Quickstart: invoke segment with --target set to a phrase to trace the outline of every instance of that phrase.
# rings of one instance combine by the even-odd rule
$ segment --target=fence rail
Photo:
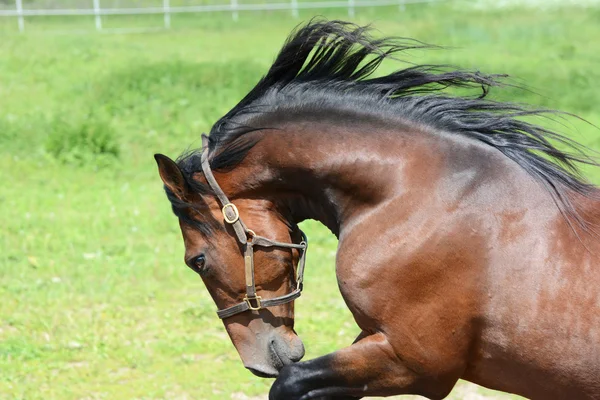
[[[300,9],[348,8],[348,16],[353,17],[355,13],[355,8],[365,7],[397,5],[402,11],[406,4],[439,2],[443,0],[335,0],[331,1],[303,2],[299,0],[290,0],[286,2],[254,4],[239,4],[237,0],[232,0],[227,4],[192,5],[188,6],[170,6],[170,0],[163,0],[163,7],[117,8],[101,8],[101,0],[90,0],[90,8],[68,9],[31,9],[23,8],[22,0],[15,0],[15,9],[0,9],[0,17],[18,17],[18,28],[22,33],[25,29],[25,17],[50,16],[95,16],[95,25],[97,30],[102,30],[102,16],[113,15],[141,15],[164,14],[164,28],[169,29],[171,25],[171,14],[214,12],[231,12],[233,20],[237,20],[239,11],[256,11],[287,10],[291,11],[293,17],[297,17]]]

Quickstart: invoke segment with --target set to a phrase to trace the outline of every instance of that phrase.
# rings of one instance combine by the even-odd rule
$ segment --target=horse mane
[[[357,113],[367,109],[380,114],[425,124],[444,131],[462,135],[493,147],[515,162],[546,188],[564,215],[571,217],[582,227],[586,228],[586,222],[578,213],[569,196],[571,191],[587,197],[598,197],[597,188],[583,179],[578,168],[578,163],[598,165],[586,152],[586,147],[561,134],[523,120],[523,117],[545,115],[557,112],[490,100],[487,97],[491,87],[506,85],[501,81],[507,75],[493,75],[455,69],[442,65],[415,65],[381,76],[372,76],[383,61],[411,49],[423,49],[436,47],[411,39],[390,37],[375,39],[370,36],[370,28],[339,21],[312,20],[291,33],[267,73],[245,97],[212,127],[209,138],[211,169],[220,170],[234,168],[260,139],[247,133],[266,128],[252,123],[259,117],[274,115],[276,111],[287,110],[285,115],[318,109],[326,106],[334,111],[347,112],[352,106]],[[193,185],[192,175],[200,169],[199,149],[182,155],[177,161],[187,180]],[[450,88],[478,88],[478,96],[450,95],[443,90]]]

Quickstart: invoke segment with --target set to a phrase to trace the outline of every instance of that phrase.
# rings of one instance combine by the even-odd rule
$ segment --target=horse
[[[376,73],[382,62],[430,45],[415,40],[391,37],[373,38],[370,28],[341,21],[313,20],[293,30],[266,74],[241,101],[213,125],[201,148],[186,152],[175,161],[162,154],[154,155],[164,187],[183,234],[186,264],[202,278],[244,366],[259,377],[276,377],[268,395],[270,400],[344,399],[409,394],[440,400],[449,394],[459,379],[533,399],[600,399],[600,242],[595,228],[600,221],[600,190],[581,176],[578,167],[583,163],[597,165],[587,148],[565,135],[532,123],[528,117],[557,116],[548,110],[490,100],[489,89],[507,84],[504,75],[492,75],[445,66],[412,64],[389,74]],[[336,272],[339,289],[358,326],[356,340],[346,348],[303,362],[304,348],[294,329],[294,300],[300,295],[308,241],[297,225],[308,218],[322,222],[338,239]],[[477,90],[465,95],[453,88]]]

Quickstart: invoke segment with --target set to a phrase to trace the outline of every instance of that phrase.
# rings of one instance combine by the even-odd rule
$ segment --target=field
[[[164,195],[152,154],[159,152],[174,157],[187,148],[200,146],[200,136],[250,88],[265,71],[288,31],[299,22],[284,13],[242,14],[236,25],[226,16],[177,16],[172,23],[180,29],[142,34],[114,35],[90,33],[45,34],[43,28],[92,23],[88,20],[38,19],[25,35],[14,34],[14,19],[0,21],[0,399],[264,399],[272,381],[257,379],[243,368],[199,279],[182,262],[183,246],[177,224]],[[490,72],[509,73],[516,83],[529,85],[530,92],[511,88],[496,92],[500,98],[568,111],[600,126],[600,9],[567,8],[482,10],[449,4],[409,6],[402,14],[396,8],[362,9],[356,14],[358,23],[373,22],[383,34],[411,37],[455,48],[410,54],[418,63],[437,62]],[[311,240],[303,297],[297,303],[297,330],[307,346],[307,358],[323,355],[350,343],[358,332],[338,292],[334,272],[335,238],[315,222],[303,225]],[[600,151],[600,130],[589,124],[571,118],[560,128],[591,147]],[[450,398],[457,399],[515,398],[461,382]],[[123,26],[148,23],[128,17],[106,23]],[[325,16],[345,18],[344,11],[322,10]],[[600,173],[587,170],[588,177],[599,183]],[[300,19],[307,20],[311,16],[306,10]]]

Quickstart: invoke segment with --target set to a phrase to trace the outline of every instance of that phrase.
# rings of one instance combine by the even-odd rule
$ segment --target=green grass
[[[81,21],[40,19],[27,25],[33,28],[24,35],[14,34],[14,20],[0,20],[0,295],[0,399],[210,399],[263,397],[272,382],[255,378],[243,368],[199,279],[182,263],[183,247],[178,227],[164,196],[152,154],[159,151],[174,157],[189,146],[198,147],[200,134],[241,98],[267,68],[287,33],[298,21],[283,13],[241,13],[239,23],[233,24],[228,16],[177,16],[172,22],[180,29],[144,34],[119,35],[83,34],[44,34],[45,28],[78,28]],[[381,32],[456,47],[453,51],[413,52],[415,62],[439,62],[513,75],[540,94],[507,89],[499,97],[573,112],[600,126],[600,41],[600,9],[583,9],[478,11],[460,6],[412,6],[400,15],[396,8],[358,10],[358,22],[374,22]],[[335,238],[315,222],[304,224],[311,241],[304,296],[297,303],[297,330],[305,342],[309,359],[349,344],[358,332],[337,290],[334,272]],[[600,150],[598,129],[574,119],[573,137]],[[323,10],[323,15],[345,18],[344,11]],[[453,398],[464,398],[465,386],[459,387]],[[132,18],[123,18],[114,25],[127,26]],[[599,182],[600,175],[590,170],[590,177]],[[312,16],[303,11],[302,20]],[[477,389],[482,396],[491,392]]]

